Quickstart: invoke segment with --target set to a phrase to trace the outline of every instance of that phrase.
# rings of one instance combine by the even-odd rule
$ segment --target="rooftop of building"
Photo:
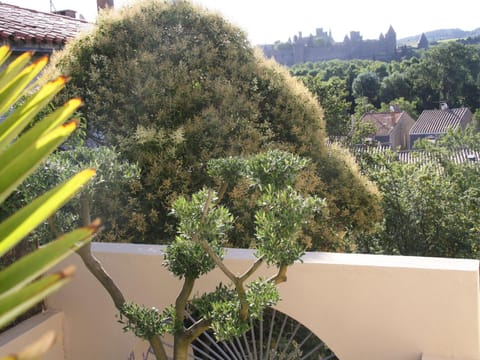
[[[21,7],[0,2],[0,38],[8,41],[14,45],[16,44],[23,45],[26,43],[42,43],[60,45],[65,44],[67,40],[74,37],[81,31],[90,27],[92,24],[84,20],[53,13],[48,13]]]
[[[471,121],[472,115],[469,109],[464,107],[460,108],[454,108],[450,109],[445,106],[444,109],[424,110],[421,114],[416,122],[410,130],[410,134],[440,134],[446,132],[448,128],[457,129],[461,124],[463,120]]]

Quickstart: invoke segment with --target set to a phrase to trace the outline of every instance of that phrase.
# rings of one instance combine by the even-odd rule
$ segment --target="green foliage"
[[[385,62],[364,60],[343,61],[337,60],[293,65],[291,72],[294,76],[300,77],[311,91],[318,96],[319,101],[324,108],[328,134],[333,135],[328,119],[343,118],[343,106],[335,107],[337,96],[336,90],[330,98],[322,96],[322,90],[331,79],[337,78],[345,82],[348,95],[346,99],[349,109],[349,114],[367,111],[363,108],[359,112],[356,105],[364,104],[357,99],[367,97],[367,104],[373,104],[372,111],[378,108],[385,109],[384,103],[387,107],[391,104],[400,106],[401,110],[407,111],[413,118],[423,110],[438,108],[439,101],[447,101],[450,107],[469,107],[473,113],[480,107],[479,59],[480,55],[479,48],[459,42],[448,42],[433,47],[418,54],[409,54],[403,51],[401,53],[406,56],[400,61]]]
[[[454,156],[460,145],[472,144],[475,148],[479,148],[479,136],[471,132],[461,133],[450,132],[436,144],[425,144],[425,150],[428,154],[428,162],[421,161],[411,164],[397,162],[393,153],[386,156],[376,155],[370,158],[365,170],[378,185],[383,195],[383,208],[385,216],[384,228],[373,236],[364,238],[364,242],[359,247],[364,251],[376,251],[394,254],[426,256],[459,257],[475,258],[480,255],[480,215],[478,211],[478,201],[480,190],[478,179],[480,169],[477,163],[456,163]]]
[[[323,81],[318,77],[313,78],[309,77],[305,78],[304,81],[306,85],[317,97],[319,102],[323,108],[327,134],[331,137],[340,136],[344,136],[348,133],[350,126],[350,105],[348,101],[348,96],[349,94],[346,81],[337,76],[333,76],[327,81]]]
[[[476,83],[480,70],[480,56],[479,51],[470,46],[463,45],[455,42],[447,42],[447,43],[434,47],[427,51],[418,66],[412,68],[411,70],[418,79],[419,84],[426,83],[425,86],[431,88],[431,94],[438,97],[432,101],[447,101],[450,106],[467,106],[475,109],[479,107],[479,98],[480,94],[478,86]]]
[[[238,315],[240,308],[240,302],[237,293],[232,289],[220,283],[214,292],[204,294],[199,298],[194,299],[192,302],[197,313],[204,318],[211,319],[211,328],[219,341],[233,337],[240,336],[248,330],[249,326],[249,322],[241,319]]]
[[[28,89],[34,79],[46,64],[47,59],[43,58],[29,65],[33,54],[25,53],[5,66],[0,74],[0,117],[4,118],[0,125],[0,203],[2,204],[31,173],[39,166],[41,162],[63,142],[76,127],[76,122],[64,123],[80,105],[80,101],[73,100],[66,104],[59,110],[42,118],[31,127],[32,122],[56,93],[62,89],[65,83],[64,77],[57,79],[36,90],[33,94],[29,94]],[[98,229],[99,222],[88,227],[74,230],[42,248],[18,260],[0,271],[0,328],[4,327],[19,315],[67,282],[72,274],[72,268],[65,269],[49,275],[43,276],[47,271],[71,253],[85,244]],[[76,175],[28,203],[0,223],[0,256],[3,262],[5,254],[71,198],[96,173],[91,168]],[[0,52],[0,66],[6,62],[11,53],[9,47],[1,47]],[[19,106],[13,106],[21,98],[26,100]],[[37,358],[40,354],[33,353],[29,356]]]
[[[273,150],[253,157],[248,161],[245,174],[255,185],[259,186],[261,191],[267,184],[270,188],[266,192],[270,190],[277,191],[294,185],[300,171],[305,168],[309,161],[305,158],[301,158],[291,153],[275,150]]]
[[[366,138],[372,138],[376,132],[376,126],[370,122],[360,120],[355,122],[350,135],[349,141],[351,145],[366,144]]]
[[[380,81],[378,75],[372,72],[368,71],[359,74],[355,79],[352,85],[352,91],[355,98],[361,98],[366,97],[370,103],[376,103],[377,97],[380,87]]]
[[[89,197],[92,217],[97,217],[101,216],[103,220],[103,232],[97,237],[98,241],[106,241],[118,238],[128,241],[133,234],[124,232],[119,224],[132,221],[132,215],[138,212],[139,206],[135,199],[122,197],[122,193],[129,192],[137,186],[139,177],[139,171],[138,167],[125,161],[120,160],[117,151],[106,147],[89,148],[85,147],[76,147],[71,149],[57,152],[48,157],[42,166],[30,176],[0,208],[0,218],[6,217],[32,201],[50,188],[63,182],[84,168],[96,168],[96,176],[85,188],[82,194]],[[30,234],[29,241],[35,244],[43,244],[58,233],[69,231],[79,226],[80,195],[77,195],[47,222],[40,224],[38,228]]]
[[[240,309],[240,303],[237,293],[232,289],[220,284],[214,292],[208,293],[192,301],[193,309],[200,317],[212,320],[211,328],[215,336],[218,341],[227,340],[233,337],[241,336],[250,328],[250,319],[256,319],[261,318],[266,307],[273,306],[281,300],[277,288],[273,283],[265,281],[264,279],[259,279],[248,284],[246,295],[246,299],[249,305],[249,321],[245,321],[236,315]]]
[[[271,282],[266,281],[260,278],[260,279],[251,282],[248,286],[246,297],[248,302],[250,306],[249,309],[251,317],[256,318],[261,318],[266,307],[271,307],[277,304],[280,300],[279,292],[276,286]]]
[[[243,320],[237,315],[240,309],[240,303],[235,290],[220,283],[214,291],[205,294],[192,300],[192,311],[202,318],[211,319],[211,327],[217,339],[222,340],[241,335],[249,329],[249,322]]]
[[[391,102],[395,99],[402,98],[408,98],[411,93],[411,88],[412,86],[409,82],[407,77],[405,73],[393,72],[393,73],[383,78],[380,85],[379,94],[380,99],[384,102]]]
[[[419,113],[418,112],[417,108],[418,104],[418,100],[409,101],[402,97],[398,98],[396,98],[387,103],[382,102],[379,111],[383,112],[387,112],[390,111],[390,106],[394,106],[398,108],[400,112],[401,111],[405,111],[408,114],[414,119],[418,118]]]
[[[122,329],[126,332],[129,331],[133,332],[136,337],[146,340],[150,339],[156,335],[163,336],[165,333],[173,331],[173,320],[172,322],[173,312],[171,307],[167,308],[162,312],[153,307],[149,308],[132,303],[125,303],[120,312],[118,322],[123,325]]]
[[[227,209],[221,206],[210,208],[212,200],[215,203],[215,197],[210,199],[208,190],[203,190],[193,195],[189,201],[185,197],[181,197],[175,201],[172,212],[179,220],[177,231],[179,235],[177,235],[174,243],[168,245],[166,251],[164,264],[173,274],[181,279],[184,277],[197,279],[199,277],[214,269],[215,265],[213,260],[202,248],[196,240],[201,239],[206,240],[219,257],[223,257],[223,246],[226,240],[226,234],[230,227],[233,219]]]
[[[260,209],[255,215],[256,234],[257,242],[257,252],[258,256],[264,256],[267,264],[274,264],[278,266],[291,265],[305,253],[305,244],[298,243],[299,233],[303,226],[307,225],[312,215],[320,210],[325,204],[324,200],[316,198],[310,197],[306,199],[289,186],[281,190],[278,190],[271,186],[267,186],[258,202]]]
[[[480,109],[477,109],[474,114],[473,119],[473,127],[476,132],[480,132]]]
[[[69,92],[82,95],[86,104],[82,109],[88,125],[87,140],[117,147],[123,158],[139,165],[142,175],[136,193],[124,195],[138,199],[141,209],[131,221],[124,223],[124,233],[133,234],[136,242],[164,243],[172,239],[176,228],[175,219],[167,215],[178,195],[195,193],[205,185],[212,185],[206,170],[209,159],[252,154],[275,148],[285,150],[312,159],[310,167],[310,182],[319,197],[330,196],[332,210],[328,214],[339,228],[351,228],[357,217],[369,216],[375,222],[379,217],[375,210],[375,203],[341,215],[334,209],[348,206],[350,199],[343,199],[335,178],[324,179],[321,169],[327,152],[324,146],[324,125],[322,110],[308,91],[290,76],[286,70],[263,58],[250,46],[244,33],[226,22],[217,15],[210,14],[187,2],[143,1],[114,15],[101,17],[95,30],[67,46],[66,50],[57,56],[55,67],[70,76]],[[237,228],[245,229],[229,237],[232,246],[249,247],[254,222],[247,209],[257,200],[249,196],[248,190],[239,185],[225,193],[231,212],[239,221]],[[324,234],[312,231],[316,244],[329,243],[335,249],[335,232],[332,228],[328,239],[323,238]],[[351,197],[368,191],[360,181]],[[347,177],[358,178],[353,169],[342,167]]]
[[[232,216],[214,191],[204,189],[187,198],[182,196],[175,201],[172,213],[178,218],[177,235],[174,242],[166,246],[164,266],[175,276],[185,281],[176,301],[173,310],[169,308],[162,312],[133,304],[124,305],[121,309],[120,321],[124,326],[124,331],[133,331],[136,336],[146,339],[169,332],[175,336],[175,351],[187,352],[185,347],[204,331],[212,330],[219,341],[241,335],[249,328],[251,319],[261,318],[265,308],[276,304],[280,299],[276,285],[285,280],[287,267],[300,259],[307,247],[302,233],[310,220],[325,207],[325,201],[313,196],[299,194],[292,186],[308,161],[290,153],[274,150],[245,158],[228,158],[209,161],[210,172],[218,177],[218,181],[224,179],[232,186],[246,179],[251,188],[258,192],[258,202],[250,210],[255,218],[256,262],[242,275],[238,276],[232,273],[223,262],[223,244],[227,243],[228,229],[234,220]],[[195,279],[218,267],[231,283],[227,286],[220,283],[214,291],[192,298]],[[276,267],[278,274],[270,278],[249,280],[262,263]],[[192,325],[185,312],[190,311],[199,320]],[[237,164],[239,171],[233,170]]]

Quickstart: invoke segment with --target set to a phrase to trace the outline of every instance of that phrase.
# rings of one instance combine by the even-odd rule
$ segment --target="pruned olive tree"
[[[209,161],[208,173],[219,182],[217,191],[205,188],[195,193],[190,197],[181,196],[174,202],[172,212],[178,220],[177,234],[165,251],[164,265],[174,276],[183,281],[181,290],[172,306],[162,310],[133,303],[126,301],[120,290],[95,259],[87,248],[82,248],[79,253],[87,266],[108,291],[121,315],[120,320],[126,331],[131,331],[138,337],[149,341],[157,359],[167,360],[167,356],[161,340],[162,336],[169,333],[174,335],[174,360],[186,360],[190,344],[205,331],[212,330],[219,340],[242,334],[248,329],[251,319],[261,317],[264,309],[277,303],[280,299],[276,284],[286,281],[287,268],[302,257],[307,247],[306,225],[316,216],[321,217],[326,200],[296,191],[294,187],[300,170],[308,166],[308,161],[290,153],[274,150],[247,158],[233,157]],[[224,248],[234,222],[234,218],[228,208],[222,204],[224,193],[241,181],[246,181],[256,192],[256,203],[251,210],[255,219],[255,237],[250,241],[255,243],[255,261],[241,274],[233,273],[223,260]],[[214,291],[192,298],[195,281],[216,268],[220,269],[225,276],[227,285],[218,284]],[[263,263],[276,269],[270,277],[251,279]],[[187,313],[194,310],[198,320],[192,324],[187,324]]]
[[[164,1],[146,0],[127,7],[116,13],[106,13],[91,32],[70,43],[56,58],[51,71],[60,71],[70,76],[68,92],[82,96],[85,102],[82,112],[87,121],[87,135],[89,142],[116,147],[123,158],[139,165],[141,172],[140,183],[133,195],[140,204],[140,209],[131,220],[122,224],[137,242],[152,243],[167,243],[174,233],[179,220],[167,215],[178,195],[190,194],[213,184],[207,173],[206,165],[210,159],[232,156],[247,156],[273,148],[287,151],[312,159],[295,184],[297,191],[308,191],[328,199],[328,222],[311,223],[310,236],[315,249],[331,250],[350,249],[353,242],[349,239],[369,230],[381,217],[378,195],[373,186],[359,174],[348,154],[325,146],[325,125],[321,108],[308,90],[290,75],[288,70],[266,59],[250,45],[244,33],[220,17],[186,1]],[[236,221],[229,233],[230,246],[249,247],[254,229],[254,220],[249,209],[256,200],[248,187],[241,183],[223,194]]]

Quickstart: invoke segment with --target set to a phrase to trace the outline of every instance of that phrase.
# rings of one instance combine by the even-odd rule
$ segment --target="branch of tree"
[[[235,287],[240,301],[240,311],[239,315],[242,320],[248,319],[248,313],[249,305],[246,299],[246,292],[243,284],[247,278],[255,272],[261,264],[263,260],[262,256],[240,277],[236,276],[224,263],[211,247],[207,241],[196,236],[195,235],[193,240],[199,243],[207,254],[213,259],[215,263],[226,276],[231,280]],[[210,203],[213,196],[213,192],[210,188],[208,195],[207,201],[203,210],[202,218],[202,222],[205,221],[207,215],[210,207]]]
[[[217,200],[214,205],[218,205],[223,198],[225,194],[228,187],[228,184],[226,183],[222,183],[218,191]]]
[[[60,229],[59,231],[58,227],[55,222],[55,215],[52,215],[48,217],[48,222],[49,226],[55,237],[59,237],[61,234]]]
[[[202,214],[201,223],[201,224],[205,223],[206,218],[210,209],[210,205],[212,200],[213,195],[213,191],[212,189],[208,189],[208,192],[207,199],[204,206]]]
[[[155,336],[151,338],[150,337],[149,342],[151,347],[157,360],[168,360],[168,357],[164,346],[159,336]]]
[[[239,277],[239,280],[242,282],[246,281],[246,280],[256,272],[263,262],[264,256],[261,256],[256,260],[254,264],[253,263],[250,269],[249,269],[243,274]]]
[[[117,309],[120,310],[125,302],[125,299],[122,293],[116,284],[95,256],[91,253],[91,243],[89,243],[77,250],[77,253],[81,258],[87,268],[96,278],[109,294]],[[89,197],[87,194],[83,193],[80,198],[80,218],[84,226],[88,226],[91,222],[90,215]]]
[[[185,335],[187,337],[188,341],[192,342],[199,336],[203,333],[208,330],[211,325],[212,321],[209,319],[205,319],[203,318],[197,321],[186,330]]]
[[[186,311],[186,306],[193,289],[195,281],[195,278],[186,277],[183,284],[182,288],[177,298],[175,304],[176,320],[182,323],[185,317]]]
[[[249,310],[249,304],[246,299],[246,293],[243,284],[244,283],[239,280],[235,283],[235,286],[238,296],[240,303],[240,309],[239,313],[240,319],[245,322],[248,318]]]
[[[121,311],[122,306],[125,304],[125,298],[122,292],[91,251],[91,243],[88,243],[76,251],[91,274],[94,275],[110,296],[117,310]],[[80,199],[80,218],[85,227],[91,223],[90,215],[89,195],[82,195]],[[155,336],[148,340],[157,359],[158,360],[168,360],[164,347],[159,336]]]
[[[230,280],[235,284],[239,281],[239,279],[235,274],[231,272],[223,262],[222,260],[215,252],[210,246],[206,240],[198,239],[198,237],[196,237],[196,241],[200,244],[206,253],[213,259],[215,263]]]
[[[287,265],[283,265],[279,267],[278,270],[277,274],[273,276],[266,281],[271,282],[272,282],[276,285],[281,284],[279,283],[286,282],[287,280],[287,275],[286,277],[287,269]]]

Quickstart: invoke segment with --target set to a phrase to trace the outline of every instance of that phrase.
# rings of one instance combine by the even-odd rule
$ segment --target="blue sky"
[[[382,0],[323,0],[194,0],[210,9],[220,11],[226,18],[246,31],[253,44],[272,43],[276,40],[284,41],[301,31],[305,37],[314,32],[316,28],[330,29],[335,40],[342,41],[344,36],[352,30],[361,32],[365,39],[376,39],[381,33],[385,33],[391,24],[395,30],[398,38],[414,35],[427,31],[444,28],[460,28],[464,30],[471,30],[480,27],[480,2],[476,0],[457,0],[453,2],[444,0],[406,0],[393,2]],[[96,14],[96,0],[2,0],[3,2],[49,12],[51,1],[57,10],[72,9],[84,15],[89,21],[94,21]],[[114,0],[116,7],[123,6],[135,0]]]

